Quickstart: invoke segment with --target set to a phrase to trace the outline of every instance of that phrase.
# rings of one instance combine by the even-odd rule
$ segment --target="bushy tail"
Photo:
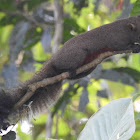
[[[45,111],[46,109],[47,108],[54,104],[57,100],[59,96],[59,94],[61,90],[61,84],[62,86],[61,82],[58,82],[58,83],[51,85],[41,88],[37,89],[37,90],[34,95],[29,101],[33,101],[31,105],[33,113],[36,113]]]
[[[33,113],[40,112],[41,112],[45,109],[49,107],[50,105],[54,104],[56,100],[59,96],[59,94],[61,90],[62,82],[59,82],[52,85],[49,85],[45,87],[38,88],[35,92],[35,94],[25,103],[28,104],[32,101],[31,105],[31,109]],[[21,86],[14,90],[11,96],[14,103],[14,104],[20,100],[18,99],[20,99],[26,94],[28,89],[28,85],[29,85],[42,80],[46,78],[52,77],[57,75],[57,73],[53,68],[51,61],[50,61],[46,63],[45,63],[43,67],[40,71],[35,74],[33,78],[27,81],[21,85]],[[21,109],[17,111],[19,111],[19,114],[23,114],[20,112],[24,110]]]

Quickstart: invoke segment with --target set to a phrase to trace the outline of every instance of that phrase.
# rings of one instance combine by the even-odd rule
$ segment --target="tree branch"
[[[45,87],[45,86],[53,84],[63,80],[66,79],[70,78],[70,74],[69,72],[65,72],[61,74],[54,77],[43,79],[45,80],[40,81],[30,85],[29,86],[27,93],[14,105],[14,109],[16,109],[20,107],[29,99],[31,98],[29,97],[32,97],[37,89],[41,87]],[[100,54],[100,56],[96,59],[89,63],[81,67],[76,70],[76,75],[77,75],[92,68],[96,66],[104,60],[104,59],[113,55],[125,53],[129,53],[133,52],[130,50],[126,50],[128,51],[118,51],[110,52],[110,51]]]

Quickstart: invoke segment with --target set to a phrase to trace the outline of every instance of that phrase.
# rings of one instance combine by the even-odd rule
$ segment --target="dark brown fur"
[[[99,54],[105,51],[114,51],[129,50],[133,50],[134,53],[140,52],[140,46],[133,43],[136,43],[134,42],[140,43],[140,16],[136,16],[138,17],[132,17],[125,19],[119,20],[114,22],[97,28],[79,35],[67,41],[59,51],[55,54],[52,57],[49,61],[45,63],[42,69],[30,80],[24,83],[20,88],[14,89],[12,94],[10,96],[12,100],[12,105],[14,105],[27,91],[27,87],[28,85],[44,79],[45,78],[51,77],[59,74],[66,71],[74,72],[76,69],[98,57]],[[56,97],[58,96],[61,89],[61,82],[59,82],[53,85],[47,86],[44,88],[39,88],[33,96],[29,101],[33,101],[32,106],[32,110],[34,111],[42,109],[47,106],[54,102]],[[70,79],[75,79],[83,77],[90,73],[94,68],[92,68],[92,69],[81,74],[77,76],[73,75]]]

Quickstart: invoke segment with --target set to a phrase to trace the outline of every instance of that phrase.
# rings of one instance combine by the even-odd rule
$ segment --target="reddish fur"
[[[89,54],[87,56],[82,65],[88,64],[89,63],[95,59],[98,58],[99,55],[104,52],[110,51],[112,50],[107,47],[105,47],[101,49],[96,52]]]

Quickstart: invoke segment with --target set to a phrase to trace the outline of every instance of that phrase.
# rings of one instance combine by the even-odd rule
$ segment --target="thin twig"
[[[65,72],[61,74],[54,77],[43,79],[45,80],[40,81],[30,85],[29,86],[27,93],[14,105],[14,109],[16,109],[23,105],[29,98],[30,100],[30,97],[32,97],[37,89],[41,87],[45,87],[45,86],[53,84],[63,80],[66,79],[70,78],[70,74],[69,72]],[[100,56],[96,59],[89,63],[81,67],[76,70],[76,75],[77,75],[92,68],[96,66],[104,60],[104,59],[113,55],[125,53],[129,53],[133,52],[130,50],[126,50],[128,51],[121,51],[107,52],[100,54]]]
[[[52,26],[52,22],[51,24],[47,23],[47,25],[42,23],[40,23],[36,20],[34,18],[32,15],[28,15],[28,14],[23,12],[23,13],[19,11],[12,12],[10,11],[11,12],[1,9],[0,8],[0,12],[3,12],[7,14],[7,15],[18,16],[25,18],[26,20],[32,23],[36,26],[38,26],[42,28],[43,29],[47,29],[45,28],[50,26],[50,27],[54,26],[54,23]]]

